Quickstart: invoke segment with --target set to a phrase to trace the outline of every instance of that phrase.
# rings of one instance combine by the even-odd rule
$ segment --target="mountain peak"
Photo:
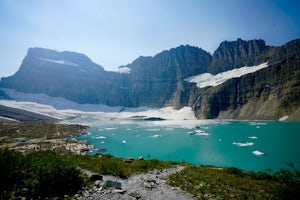
[[[34,48],[29,48],[26,56],[23,62],[33,62],[34,59],[36,63],[37,62],[39,61],[44,63],[39,65],[45,65],[46,67],[47,63],[46,62],[53,64],[64,66],[82,67],[86,69],[90,68],[91,69],[97,69],[104,70],[102,66],[98,65],[85,55],[80,53],[68,51],[63,51],[61,52],[54,50],[44,48],[36,47],[32,47]]]
[[[239,38],[235,41],[226,41],[222,42],[214,53],[212,62],[210,68],[210,73],[216,73],[229,70],[240,67],[248,65],[249,66],[262,63],[262,60],[257,60],[259,55],[260,55],[269,47],[265,45],[265,41],[261,39],[257,39],[246,41]]]

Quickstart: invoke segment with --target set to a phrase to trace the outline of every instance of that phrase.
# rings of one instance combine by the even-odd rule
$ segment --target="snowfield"
[[[197,84],[197,87],[202,88],[210,86],[216,86],[221,84],[225,82],[230,79],[240,77],[244,75],[252,73],[264,68],[268,67],[268,63],[267,62],[259,65],[247,67],[247,66],[236,69],[231,70],[219,73],[220,74],[213,75],[209,73],[205,73],[195,76],[190,77],[186,79],[185,80],[185,81],[195,83]]]
[[[50,97],[44,94],[33,94],[18,92],[12,89],[0,88],[2,90],[13,100],[0,100],[0,105],[26,110],[37,113],[49,116],[68,122],[80,123],[82,122],[86,123],[90,122],[92,123],[99,120],[103,121],[120,120],[120,123],[129,123],[134,122],[134,120],[145,120],[145,122],[150,125],[161,126],[173,126],[191,128],[203,123],[213,123],[213,120],[197,120],[192,109],[189,107],[184,107],[179,110],[177,110],[171,107],[155,108],[144,107],[130,108],[118,106],[119,107],[112,107],[100,104],[80,104],[61,98]],[[150,121],[146,120],[150,118],[160,118],[164,120],[157,120]]]

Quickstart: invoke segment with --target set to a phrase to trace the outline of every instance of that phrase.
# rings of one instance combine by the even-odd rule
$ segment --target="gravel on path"
[[[75,195],[74,199],[83,200],[93,200],[97,199],[108,200],[138,200],[136,199],[143,200],[190,200],[195,199],[190,195],[183,192],[176,188],[167,185],[167,176],[171,175],[184,169],[184,166],[175,166],[169,169],[159,170],[154,170],[149,172],[145,174],[137,174],[133,175],[127,179],[123,179],[116,177],[103,175],[102,180],[95,181],[95,184],[91,187],[84,190],[80,193]]]

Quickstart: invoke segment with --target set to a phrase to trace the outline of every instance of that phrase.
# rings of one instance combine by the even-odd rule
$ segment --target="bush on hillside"
[[[3,199],[12,198],[18,196],[24,196],[29,199],[33,199],[49,197],[61,197],[65,195],[74,193],[83,186],[83,180],[80,173],[75,164],[68,160],[66,160],[60,155],[52,151],[39,151],[30,153],[26,155],[13,151],[7,149],[3,150],[0,149],[0,186],[4,189],[0,191],[0,198]]]

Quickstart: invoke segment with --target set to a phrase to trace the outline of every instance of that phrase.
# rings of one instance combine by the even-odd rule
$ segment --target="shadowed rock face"
[[[216,74],[220,72],[229,70],[240,67],[247,66],[251,66],[259,64],[267,61],[269,59],[263,54],[271,48],[265,45],[265,41],[261,40],[255,40],[245,41],[238,39],[239,40],[230,42],[226,41],[222,42],[216,51],[214,52],[212,61],[208,71],[213,74]]]
[[[282,116],[289,115],[298,110],[300,103],[300,40],[295,40],[279,48],[275,48],[271,49],[271,52],[266,52],[266,54],[271,55],[270,60],[270,66],[254,73],[243,76],[239,78],[231,79],[226,82],[225,83],[215,87],[209,87],[201,89],[195,87],[191,90],[190,103],[194,110],[198,118],[222,118],[245,119],[278,119]]]
[[[203,50],[198,48],[189,46],[181,46],[177,48],[162,52],[153,57],[140,57],[126,67],[131,68],[131,74],[128,76],[129,92],[132,96],[132,102],[136,101],[136,106],[141,105],[160,107],[166,105],[173,105],[173,100],[179,91],[184,90],[183,85],[183,79],[193,75],[205,72],[211,60],[211,55]]]
[[[5,87],[28,93],[44,93],[54,97],[62,97],[80,103],[106,104],[112,106],[125,106],[129,107],[146,106],[154,107],[171,106],[178,108],[189,105],[193,108],[198,118],[224,118],[247,119],[277,119],[281,116],[293,114],[300,106],[299,92],[300,94],[299,71],[300,40],[294,40],[281,47],[274,47],[266,46],[264,40],[256,40],[244,41],[240,39],[232,42],[223,41],[213,55],[199,48],[186,45],[164,51],[152,57],[140,57],[131,63],[120,68],[129,69],[130,73],[106,72],[102,67],[94,63],[85,55],[72,52],[59,52],[51,50],[38,48],[30,48],[20,68],[14,75],[1,80],[0,87]],[[240,67],[260,64],[268,61],[269,67],[241,77],[229,80],[222,84],[215,87],[197,88],[195,84],[184,81],[185,78],[207,72],[214,74]]]

